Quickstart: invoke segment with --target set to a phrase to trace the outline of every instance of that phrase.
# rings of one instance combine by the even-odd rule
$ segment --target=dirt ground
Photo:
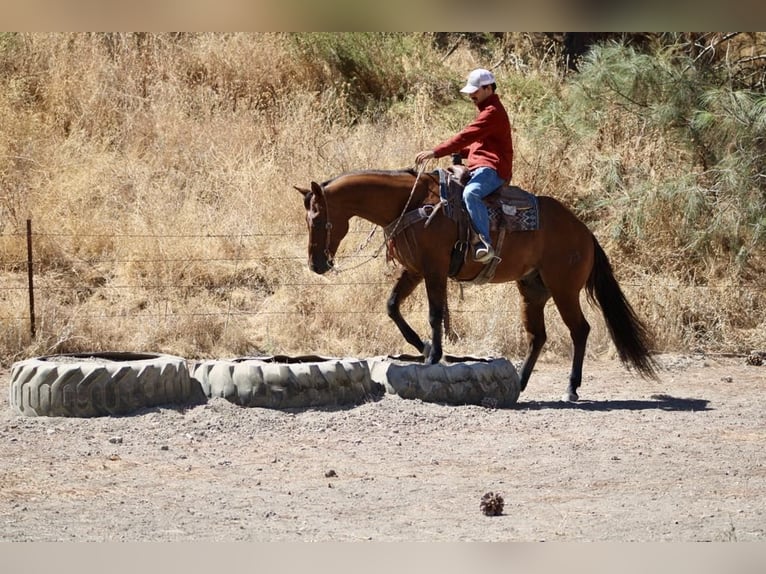
[[[645,382],[613,361],[588,361],[579,404],[558,401],[566,387],[567,363],[541,363],[515,408],[498,410],[475,406],[445,406],[391,396],[355,407],[283,411],[239,407],[219,398],[195,407],[150,409],[127,416],[86,419],[22,417],[11,412],[6,391],[0,400],[0,541],[766,541],[766,366],[747,366],[744,357],[662,356],[661,381]],[[483,494],[499,493],[505,504],[500,516],[485,516],[479,509]],[[9,383],[7,368],[0,376]]]

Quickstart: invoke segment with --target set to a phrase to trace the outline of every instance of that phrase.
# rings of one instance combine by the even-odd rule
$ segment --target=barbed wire
[[[198,234],[134,233],[121,234],[113,233],[69,233],[43,232],[36,231],[31,235],[34,237],[65,237],[88,238],[101,238],[105,237],[114,238],[197,238],[201,239],[208,238],[238,238],[261,237],[304,236],[307,234],[306,230],[293,231],[246,233],[204,233]],[[0,238],[7,237],[24,237],[28,236],[24,230],[19,232],[10,232],[0,233]],[[368,234],[370,231],[350,229],[347,234]]]
[[[152,290],[175,289],[201,289],[208,290],[241,286],[241,283],[226,283],[217,285],[197,284],[145,284],[123,285],[112,285],[102,284],[71,286],[57,286],[35,285],[35,292],[42,292],[50,291],[63,292],[72,290],[97,289],[113,289],[117,290],[128,289],[143,289]],[[379,285],[390,285],[390,281],[370,281],[336,282],[331,283],[323,282],[312,282],[293,281],[289,282],[271,284],[270,289],[285,286],[330,286]],[[28,291],[28,285],[21,286],[0,286],[0,291]]]
[[[247,283],[240,280],[176,284],[170,283],[133,283],[113,285],[103,279],[93,282],[74,285],[51,285],[46,283],[56,278],[56,272],[64,270],[62,264],[69,267],[74,263],[87,265],[209,263],[230,263],[240,266],[248,263],[270,261],[286,261],[305,262],[305,255],[260,255],[256,257],[164,257],[128,258],[112,257],[88,258],[69,256],[58,260],[49,256],[45,257],[42,262],[32,262],[36,279],[34,291],[42,295],[72,292],[78,298],[82,292],[89,293],[128,290],[160,291],[181,290],[213,291],[230,290],[237,287],[247,287]],[[230,307],[226,310],[202,312],[183,312],[131,313],[125,312],[105,313],[101,312],[83,313],[79,309],[63,320],[81,319],[90,320],[109,319],[132,320],[172,320],[197,317],[224,317],[228,318],[263,316],[308,316],[304,310],[235,310]],[[144,238],[215,239],[228,238],[236,240],[293,236],[305,236],[305,231],[229,233],[131,233],[123,234],[36,232],[31,235],[32,240],[41,237],[50,237],[130,239]],[[274,281],[265,286],[260,284],[253,285],[254,289],[272,291],[281,287],[378,286],[391,287],[391,277],[384,277],[378,280],[340,281],[310,281],[306,280]],[[29,261],[24,260],[0,261],[0,270],[20,274],[18,285],[0,285],[0,292],[28,292],[29,286],[21,276],[28,269]],[[312,315],[383,316],[387,313],[382,303],[379,309],[367,310],[353,310],[349,309],[328,311],[312,310]],[[482,307],[477,309],[455,308],[449,311],[455,314],[493,315],[497,309]],[[370,259],[359,249],[349,249],[341,256],[348,259]],[[2,321],[25,321],[30,318],[25,315],[0,315]],[[13,233],[0,233],[0,238],[30,238],[25,232]],[[348,234],[370,236],[369,230],[351,229]],[[622,284],[637,287],[641,285],[627,282]],[[163,304],[160,299],[151,305]]]
[[[297,311],[222,311],[218,312],[191,312],[157,313],[124,313],[120,314],[84,313],[76,312],[72,318],[81,319],[127,319],[134,320],[153,318],[173,319],[177,318],[192,317],[240,316],[244,317],[265,315],[270,316],[280,316],[293,315],[308,316],[307,312]],[[310,315],[374,315],[385,316],[386,312],[383,305],[380,310],[342,310],[330,311],[312,310]],[[450,313],[457,314],[494,314],[497,310],[481,309],[450,309]],[[23,321],[28,320],[28,316],[0,316],[0,320],[6,320]]]
[[[248,257],[244,258],[228,257],[191,257],[176,258],[172,257],[162,258],[119,259],[109,258],[96,259],[72,257],[67,261],[88,264],[113,263],[169,263],[222,262],[258,262],[276,260],[283,260],[306,261],[306,256],[272,255],[264,255],[257,257]],[[1,267],[13,267],[26,266],[28,262],[25,260],[17,260],[0,263]],[[350,254],[346,255],[344,254],[340,257],[347,258],[360,258],[369,256]],[[35,266],[41,265],[38,261]]]
[[[34,295],[54,297],[58,294],[73,293],[78,300],[83,293],[135,290],[163,292],[172,291],[215,291],[230,290],[247,284],[241,280],[232,279],[216,282],[206,281],[178,284],[163,282],[130,283],[113,285],[103,278],[75,285],[50,285],[63,272],[77,264],[92,266],[133,264],[164,265],[203,263],[230,263],[236,271],[249,263],[280,262],[305,262],[305,256],[260,254],[256,257],[241,257],[242,246],[255,239],[267,240],[276,237],[305,236],[306,231],[283,230],[278,232],[178,233],[73,233],[39,231],[32,233],[29,220],[26,231],[0,232],[0,240],[26,241],[27,260],[2,261],[0,256],[0,271],[19,275],[17,285],[0,285],[0,293],[28,292],[30,296],[30,317],[10,315],[0,316],[2,321],[31,321],[33,336],[35,320],[32,303]],[[134,240],[139,239],[180,239],[196,241],[218,239],[229,239],[239,244],[236,255],[225,257],[179,256],[171,257],[152,255],[140,258],[133,255],[90,258],[64,254],[57,258],[48,255],[35,261],[33,246],[41,237],[60,242],[60,238],[78,239],[101,238]],[[214,312],[158,313],[83,313],[78,310],[72,317],[87,319],[120,319],[143,320],[157,318],[171,320],[175,318],[224,316],[228,319],[240,316],[277,315],[306,315],[300,311],[245,311],[231,309],[231,301],[228,309]],[[334,285],[386,285],[386,280],[329,282],[295,280],[282,282],[272,280],[268,286],[256,284],[253,289],[272,291],[282,287],[308,287]],[[353,227],[348,232],[349,236],[365,235],[369,238],[369,231]],[[347,311],[339,311],[344,314],[380,314],[384,311]],[[358,251],[345,256],[351,258],[360,258],[365,256]],[[21,282],[23,273],[28,273],[28,281]]]

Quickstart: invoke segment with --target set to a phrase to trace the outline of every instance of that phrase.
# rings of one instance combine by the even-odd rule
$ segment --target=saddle
[[[504,185],[483,199],[488,210],[490,223],[490,230],[499,232],[495,250],[499,253],[502,247],[506,232],[530,231],[539,229],[539,214],[537,197],[517,186]],[[472,226],[462,198],[463,189],[470,178],[470,173],[466,166],[460,164],[450,166],[447,170],[437,169],[439,175],[441,204],[446,214],[458,224],[458,238],[453,248],[449,273],[451,277],[457,275],[465,261],[469,246],[476,240],[476,233]],[[481,272],[472,282],[477,283],[487,283],[494,275],[495,269],[500,260],[496,257],[484,266]]]

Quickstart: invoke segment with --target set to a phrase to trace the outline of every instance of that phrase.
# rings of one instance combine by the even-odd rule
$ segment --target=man
[[[479,236],[479,242],[474,245],[474,260],[487,264],[495,255],[491,244],[488,211],[482,199],[504,184],[510,182],[512,175],[513,146],[510,120],[497,94],[494,74],[485,69],[475,69],[469,74],[466,85],[459,91],[468,94],[479,110],[477,117],[458,134],[436,146],[433,150],[425,150],[416,155],[416,165],[431,158],[438,158],[457,153],[466,158],[471,177],[464,189],[463,198],[474,228]]]

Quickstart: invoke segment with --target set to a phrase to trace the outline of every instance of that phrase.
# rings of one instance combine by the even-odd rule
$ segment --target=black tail
[[[628,366],[634,367],[642,377],[657,379],[657,365],[649,351],[649,332],[627,300],[615,278],[608,258],[594,236],[594,265],[586,285],[586,292],[590,302],[596,302],[602,311],[611,337],[616,347],[620,360]]]

